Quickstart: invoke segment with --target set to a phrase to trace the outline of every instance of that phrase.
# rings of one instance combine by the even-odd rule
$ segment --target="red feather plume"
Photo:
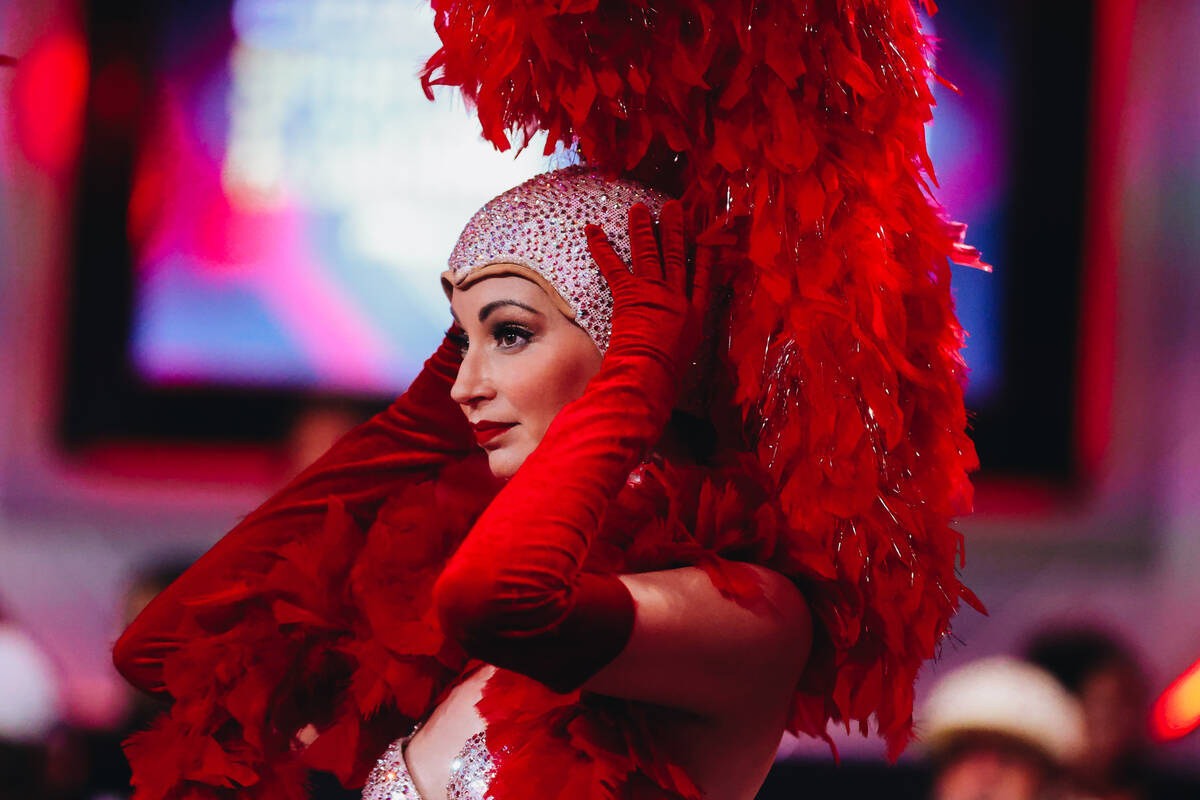
[[[910,738],[913,682],[920,663],[934,655],[960,599],[980,606],[955,576],[962,542],[948,522],[972,506],[968,473],[978,462],[965,432],[963,334],[953,313],[948,260],[985,268],[976,251],[961,242],[965,227],[947,220],[929,192],[934,180],[923,133],[933,106],[927,44],[910,0],[689,0],[651,4],[643,0],[431,0],[442,46],[425,67],[422,84],[456,86],[475,105],[484,135],[502,151],[547,131],[547,148],[576,139],[590,163],[650,181],[682,198],[700,246],[722,266],[729,300],[719,322],[715,385],[740,407],[744,437],[765,468],[789,523],[782,546],[813,569],[809,598],[828,635],[797,691],[792,728],[823,736],[829,719],[862,725],[873,715],[894,756]]]

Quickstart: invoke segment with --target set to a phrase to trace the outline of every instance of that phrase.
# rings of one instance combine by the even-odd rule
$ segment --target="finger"
[[[663,272],[666,281],[673,289],[686,296],[687,282],[686,249],[684,231],[683,210],[680,202],[672,200],[663,205],[659,219],[659,235],[661,240]]]
[[[590,253],[597,267],[609,285],[610,291],[617,292],[622,287],[629,282],[632,277],[628,267],[615,252],[603,231],[599,226],[589,224],[584,227]]]
[[[630,242],[634,274],[639,277],[660,280],[664,278],[657,240],[655,234],[653,219],[649,210],[643,203],[637,203],[628,211]]]

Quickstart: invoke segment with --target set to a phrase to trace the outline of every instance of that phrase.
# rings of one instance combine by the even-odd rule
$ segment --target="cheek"
[[[550,353],[539,359],[536,365],[522,376],[519,387],[514,387],[514,398],[519,404],[531,428],[530,433],[535,433],[539,440],[554,418],[563,407],[582,395],[589,381],[599,369],[599,355],[593,361],[587,352],[572,352]]]

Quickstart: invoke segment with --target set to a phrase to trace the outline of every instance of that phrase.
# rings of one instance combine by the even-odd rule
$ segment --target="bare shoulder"
[[[727,561],[723,566],[724,578],[737,589],[731,596],[721,591],[704,569],[690,567],[621,576],[636,604],[634,631],[623,653],[589,682],[588,690],[654,703],[707,716],[728,717],[778,705],[789,698],[808,656],[812,638],[811,614],[803,595],[791,581],[767,567]]]
[[[791,642],[811,636],[811,617],[807,602],[794,583],[778,572],[760,565],[726,561],[720,571],[732,589],[722,590],[705,569],[691,567],[622,576],[622,580],[630,590],[638,604],[639,616],[679,614],[676,623],[708,630],[722,622],[722,635],[727,642],[732,639]]]

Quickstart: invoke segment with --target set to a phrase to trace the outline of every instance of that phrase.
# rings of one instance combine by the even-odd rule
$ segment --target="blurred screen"
[[[433,104],[426,99],[415,75],[438,45],[429,8],[421,3],[389,0],[236,0],[231,4],[177,4],[162,35],[156,119],[135,169],[129,221],[136,271],[132,359],[142,377],[154,383],[292,386],[358,393],[389,394],[403,389],[438,343],[450,317],[438,278],[464,223],[487,199],[547,167],[539,141],[517,158],[496,152],[478,136],[478,123],[449,91]]]
[[[428,5],[410,0],[234,0],[230,3],[172,3],[156,46],[155,115],[137,158],[128,218],[136,265],[130,358],[140,378],[153,386],[250,386],[385,395],[401,392],[439,340],[449,316],[438,278],[463,224],[487,199],[551,165],[537,141],[519,157],[495,152],[478,134],[478,124],[451,91],[427,102],[415,75],[438,45]],[[969,240],[997,265],[1005,194],[1004,53],[986,20],[996,17],[992,10],[973,13],[963,4],[936,16],[936,34],[947,42],[938,54],[937,71],[963,89],[962,97],[937,85],[938,110],[927,135],[941,186],[939,197],[952,217],[970,222]],[[969,402],[984,401],[1001,380],[997,278],[973,270],[954,268],[959,314],[971,335],[966,353],[972,375]]]
[[[926,31],[935,45],[933,69],[958,92],[936,81],[933,86],[936,103],[933,121],[927,125],[927,146],[936,171],[938,187],[935,194],[951,218],[968,223],[967,242],[981,250],[985,261],[995,266],[995,274],[972,268],[953,266],[952,285],[959,319],[968,336],[964,354],[969,370],[967,406],[985,405],[1000,391],[1003,378],[1003,283],[1007,267],[1003,250],[1007,221],[1004,214],[1011,200],[1008,182],[1011,71],[1005,39],[1004,5],[990,2],[941,4],[935,17],[925,19]]]

